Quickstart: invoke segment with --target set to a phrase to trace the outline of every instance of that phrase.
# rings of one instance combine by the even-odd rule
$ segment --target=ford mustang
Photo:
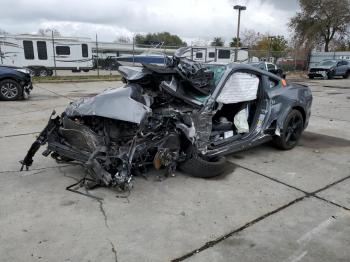
[[[246,149],[270,141],[281,149],[288,150],[296,146],[309,120],[313,94],[307,86],[289,83],[278,76],[251,66],[242,64],[217,65],[213,64],[201,64],[190,60],[182,56],[186,50],[180,48],[173,57],[168,60],[166,67],[148,64],[141,67],[132,67],[120,66],[118,69],[125,83],[122,88],[109,89],[94,97],[84,98],[70,104],[62,114],[56,117],[54,111],[47,125],[30,148],[22,162],[22,168],[32,166],[33,157],[41,145],[47,144],[47,148],[43,153],[44,157],[50,155],[58,161],[62,162],[77,161],[88,170],[94,185],[117,187],[124,190],[132,187],[133,177],[147,171],[148,167],[152,166],[157,169],[163,169],[168,174],[173,174],[177,168],[195,177],[211,177],[219,175],[226,170],[225,155]]]

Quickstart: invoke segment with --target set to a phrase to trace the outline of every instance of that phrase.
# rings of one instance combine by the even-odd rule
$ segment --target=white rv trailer
[[[29,68],[36,75],[45,76],[52,75],[52,70],[56,68],[58,70],[88,71],[93,68],[92,53],[92,48],[91,39],[78,37],[56,37],[53,39],[48,36],[41,36],[35,35],[21,34],[19,35],[0,35],[0,63],[6,65],[11,65]]]
[[[228,47],[195,47],[195,46],[191,48],[191,54],[188,54],[189,57],[195,61],[207,63],[214,62],[225,63],[230,63],[234,62],[235,52],[236,48]],[[237,62],[242,62],[240,63],[248,62],[249,58],[248,50],[239,48],[237,51]]]

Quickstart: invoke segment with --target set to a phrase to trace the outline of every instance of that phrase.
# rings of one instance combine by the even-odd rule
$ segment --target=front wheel
[[[287,116],[284,121],[283,128],[283,129],[280,135],[274,138],[274,144],[279,148],[285,150],[289,150],[293,148],[297,145],[302,133],[304,128],[304,124],[303,117],[300,111],[296,110],[292,110]]]
[[[350,74],[350,71],[346,72],[346,74],[342,77],[345,79],[349,78]]]
[[[17,82],[13,80],[7,79],[0,82],[0,97],[2,100],[11,101],[19,99],[19,97],[22,95],[22,91],[21,87],[18,82]]]
[[[191,158],[182,163],[179,164],[179,170],[183,171],[191,176],[201,178],[209,178],[218,176],[224,173],[227,169],[227,167],[226,158],[221,156],[222,157],[217,157],[210,159],[205,159],[197,154],[193,154]]]

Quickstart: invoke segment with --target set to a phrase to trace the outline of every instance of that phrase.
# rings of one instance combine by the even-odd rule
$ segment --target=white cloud
[[[107,0],[103,1],[89,0],[84,1],[58,0],[33,0],[29,1],[19,0],[2,0],[1,6],[2,12],[0,19],[2,29],[15,33],[36,32],[38,28],[47,27],[55,27],[64,35],[71,35],[95,37],[96,32],[101,40],[112,41],[118,36],[131,36],[136,33],[167,31],[181,36],[186,40],[199,38],[207,40],[219,35],[228,41],[236,34],[237,18],[237,11],[232,8],[233,4],[246,4],[247,10],[242,12],[241,29],[253,29],[262,33],[269,32],[273,34],[286,34],[288,20],[296,11],[291,3],[295,4],[296,0],[289,1],[285,5],[286,1],[270,0],[185,0],[169,1],[161,0],[146,0],[142,1],[132,0]]]

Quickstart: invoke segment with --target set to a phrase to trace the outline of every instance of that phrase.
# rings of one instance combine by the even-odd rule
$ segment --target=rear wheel
[[[347,71],[345,75],[342,77],[345,79],[349,78],[350,74],[350,71]]]
[[[280,136],[275,137],[274,141],[275,145],[281,149],[285,150],[289,150],[293,148],[297,145],[303,131],[304,123],[302,114],[297,110],[292,110],[287,116],[285,120],[283,125],[283,129],[280,135]]]
[[[45,77],[49,75],[49,71],[45,68],[40,68],[38,71],[39,76],[41,77]]]
[[[16,81],[8,79],[7,79],[0,82],[0,98],[7,101],[11,101],[16,100],[21,96],[22,92],[22,90],[20,86]]]
[[[182,163],[179,164],[179,170],[180,170],[194,177],[205,178],[215,177],[220,175],[224,173],[226,171],[227,167],[226,158],[221,156],[222,157],[217,157],[210,159],[204,159],[203,157],[196,155],[198,154],[193,154],[191,158]]]

